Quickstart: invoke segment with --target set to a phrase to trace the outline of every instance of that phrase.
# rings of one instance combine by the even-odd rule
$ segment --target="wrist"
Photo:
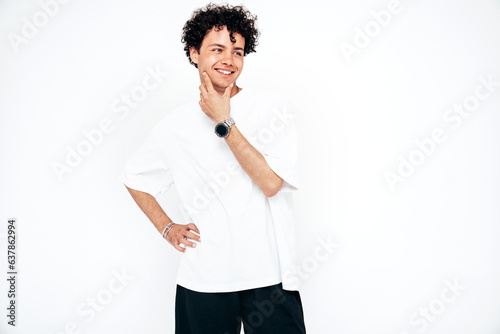
[[[165,228],[172,220],[165,217],[165,219],[161,219],[161,221],[157,224],[155,226],[160,234],[162,234],[162,233]]]
[[[214,119],[215,124],[218,124],[227,120],[232,117],[229,115],[231,114],[226,114],[228,115],[224,115],[216,117]]]
[[[235,123],[234,118],[230,117],[221,122],[217,123],[214,130],[216,135],[221,138],[225,138],[229,135],[231,128]]]
[[[163,238],[166,239],[169,232],[175,223],[172,221],[164,227],[161,233]]]

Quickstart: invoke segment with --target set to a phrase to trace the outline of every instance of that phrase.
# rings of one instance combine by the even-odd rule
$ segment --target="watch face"
[[[220,123],[216,125],[215,130],[216,134],[220,137],[224,137],[228,135],[228,128],[222,123]]]

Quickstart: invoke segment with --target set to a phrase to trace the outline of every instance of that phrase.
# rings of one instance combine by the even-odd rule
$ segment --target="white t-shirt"
[[[231,110],[230,114],[242,134],[265,158],[270,167],[284,180],[282,188],[275,196],[268,199],[241,167],[226,142],[214,133],[215,124],[204,114],[196,100],[169,113],[157,124],[143,144],[128,161],[122,177],[122,182],[130,188],[148,193],[156,197],[175,184],[186,220],[183,224],[194,222],[200,231],[201,241],[195,248],[187,247],[181,258],[176,284],[192,290],[202,292],[223,292],[238,291],[272,285],[282,282],[285,290],[297,290],[300,280],[295,276],[294,255],[294,223],[292,191],[298,188],[297,140],[293,114],[284,99],[268,91],[244,89],[230,99]]]

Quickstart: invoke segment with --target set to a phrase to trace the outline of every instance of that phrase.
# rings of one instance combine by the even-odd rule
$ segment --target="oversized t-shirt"
[[[197,100],[168,113],[153,129],[146,140],[127,162],[122,178],[123,183],[130,188],[148,193],[157,197],[175,183],[185,221],[176,223],[195,223],[200,231],[201,240],[195,248],[187,247],[181,258],[176,283],[191,290],[202,292],[231,292],[267,286],[282,282],[285,290],[297,290],[300,281],[295,274],[294,257],[294,221],[292,192],[298,188],[297,142],[295,124],[295,116],[283,98],[271,92],[262,90],[250,90],[245,88],[230,99],[230,114],[243,136],[262,154],[273,171],[285,181],[276,196],[267,198],[241,167],[224,139],[214,133],[215,124],[202,111]]]

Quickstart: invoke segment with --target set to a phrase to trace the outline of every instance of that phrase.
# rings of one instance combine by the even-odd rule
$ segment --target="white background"
[[[383,28],[376,24],[373,14],[387,8],[390,1],[246,1],[244,5],[258,16],[262,36],[256,53],[246,56],[245,69],[238,82],[241,87],[267,86],[285,93],[299,112],[301,188],[295,197],[300,228],[298,236],[298,263],[305,274],[301,291],[308,333],[376,334],[429,333],[448,334],[500,334],[500,176],[500,86],[459,124],[444,119],[449,109],[473,96],[482,76],[500,82],[500,2],[491,0],[400,0],[399,10]],[[200,1],[171,2],[152,0],[67,1],[30,37],[16,47],[8,40],[15,34],[22,36],[22,27],[42,10],[37,0],[0,2],[0,96],[1,268],[6,278],[7,218],[17,218],[18,248],[17,327],[7,326],[7,280],[0,279],[0,333],[173,333],[175,276],[179,254],[165,242],[134,203],[118,178],[125,162],[151,128],[166,112],[198,95],[198,72],[187,62],[180,39],[181,29],[193,10],[207,3]],[[65,163],[68,147],[74,149],[86,138],[82,132],[97,128],[103,119],[110,119],[114,126],[79,164],[59,180],[53,168],[54,162]],[[151,91],[126,117],[119,118],[112,108],[114,102],[140,85],[148,67],[168,72],[157,89]],[[392,192],[384,173],[396,173],[401,160],[411,156],[421,158],[420,163]],[[437,127],[447,136],[427,157],[419,153],[415,140],[429,139]],[[367,27],[374,29],[359,52],[346,58],[340,47],[342,42],[355,46],[356,35]],[[315,252],[328,237],[339,245],[325,261],[314,257]],[[91,319],[88,301],[98,296],[104,303]],[[123,286],[113,280],[117,271],[130,277]],[[446,280],[462,286],[456,295],[448,290]],[[109,293],[110,282],[121,291]],[[428,321],[420,312],[429,312]]]

